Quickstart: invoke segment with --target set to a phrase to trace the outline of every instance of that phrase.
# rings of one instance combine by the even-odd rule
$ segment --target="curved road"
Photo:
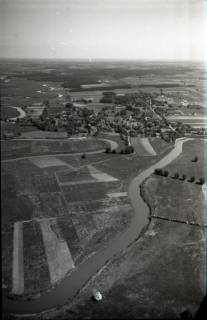
[[[9,119],[15,121],[18,119],[21,119],[25,117],[26,115],[25,111],[21,108],[20,107],[16,107],[12,106],[12,108],[16,109],[19,113],[19,116],[11,118]]]
[[[182,153],[182,149],[183,143],[191,139],[179,138],[181,139],[176,140],[174,149],[162,159],[150,167],[139,174],[131,183],[129,187],[129,196],[135,211],[135,214],[128,228],[123,233],[119,234],[100,250],[83,263],[76,268],[74,270],[69,276],[62,280],[62,282],[49,292],[36,299],[29,301],[19,301],[3,299],[3,310],[8,313],[21,314],[30,314],[39,313],[43,311],[51,309],[64,304],[71,300],[75,295],[88,280],[92,276],[109,260],[119,253],[139,237],[141,230],[148,224],[149,208],[142,198],[139,191],[139,187],[144,180],[153,173],[155,168],[161,168],[167,165]]]

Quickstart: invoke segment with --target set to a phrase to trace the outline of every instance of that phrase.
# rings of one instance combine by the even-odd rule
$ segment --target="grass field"
[[[150,225],[144,235],[130,247],[109,263],[94,277],[90,280],[71,304],[65,306],[53,313],[47,312],[42,319],[57,319],[102,318],[104,313],[104,318],[180,318],[182,312],[189,310],[193,316],[198,308],[205,294],[205,274],[206,270],[205,261],[205,230],[197,226],[177,222],[160,220],[152,218]],[[204,204],[200,199],[202,186],[153,175],[144,182],[144,196],[151,209],[151,216],[162,215],[168,218],[176,218],[182,220],[199,221],[204,214]],[[195,141],[184,144],[184,152],[165,169],[180,171],[190,174],[205,175],[204,160],[204,143],[200,141]],[[101,303],[94,303],[91,298],[91,290],[95,287],[102,293],[103,299]],[[196,163],[190,162],[196,153],[200,160]]]

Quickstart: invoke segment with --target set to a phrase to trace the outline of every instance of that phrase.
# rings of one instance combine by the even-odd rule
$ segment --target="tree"
[[[155,169],[154,172],[154,174],[162,176],[163,174],[163,173],[162,169]]]
[[[191,183],[195,181],[195,177],[193,176],[191,176],[189,180],[190,183],[191,181]]]
[[[168,177],[169,173],[166,169],[163,173],[163,176]]]
[[[201,185],[205,184],[205,178],[203,177],[202,176],[199,180],[199,184],[201,184]]]
[[[182,176],[182,177],[183,182],[186,178],[186,175],[184,173]]]
[[[73,103],[69,102],[65,104],[65,107],[68,108],[72,108],[73,107]]]
[[[179,174],[177,173],[175,173],[174,176],[175,179],[178,179],[179,178]]]
[[[111,153],[111,147],[106,147],[105,152],[106,153]]]

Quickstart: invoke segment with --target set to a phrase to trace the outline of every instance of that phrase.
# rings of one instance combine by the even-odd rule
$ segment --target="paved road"
[[[91,276],[92,276],[108,261],[127,247],[139,237],[140,233],[148,224],[149,210],[148,206],[143,200],[140,194],[140,190],[139,188],[141,184],[146,178],[152,174],[155,168],[161,168],[167,165],[177,157],[182,151],[183,143],[189,140],[194,140],[192,139],[181,138],[176,140],[174,149],[157,163],[140,173],[131,183],[129,187],[129,196],[133,206],[135,213],[130,225],[121,235],[119,234],[100,250],[79,266],[57,286],[54,289],[38,298],[31,301],[27,301],[3,300],[3,310],[8,313],[23,314],[32,314],[37,313],[54,308],[60,305],[62,305],[70,301]]]

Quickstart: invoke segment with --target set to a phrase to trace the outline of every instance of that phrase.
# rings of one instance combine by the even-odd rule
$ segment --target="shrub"
[[[116,154],[116,150],[114,148],[111,152],[112,154]]]
[[[175,173],[174,176],[175,179],[178,179],[179,178],[179,174],[177,173]]]
[[[154,172],[154,174],[162,176],[163,174],[163,173],[162,169],[155,169]]]
[[[86,158],[86,154],[85,153],[81,155],[81,158],[84,159]]]
[[[164,176],[167,177],[168,177],[169,173],[166,169],[163,173]]]
[[[205,184],[205,178],[203,177],[202,176],[199,180],[199,184],[201,184],[201,185]]]
[[[108,147],[105,149],[105,153],[111,153],[111,149],[112,148]]]
[[[191,181],[191,183],[195,181],[195,177],[193,176],[191,176],[189,180],[190,183]]]

